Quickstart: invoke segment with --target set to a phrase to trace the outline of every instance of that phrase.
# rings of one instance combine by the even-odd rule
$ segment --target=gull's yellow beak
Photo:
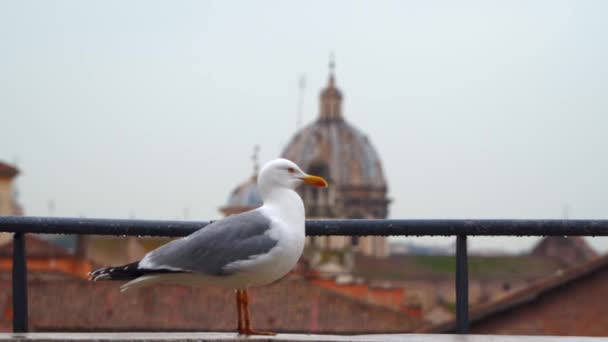
[[[328,187],[328,185],[327,181],[323,178],[318,176],[308,175],[301,179],[306,183],[319,187]]]

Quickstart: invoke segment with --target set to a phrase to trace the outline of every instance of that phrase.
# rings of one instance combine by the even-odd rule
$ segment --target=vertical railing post
[[[13,239],[13,266],[12,271],[13,325],[13,333],[23,333],[28,331],[28,311],[27,288],[27,275],[26,254],[25,233],[15,233]]]
[[[462,334],[467,334],[469,329],[468,312],[468,271],[467,248],[467,235],[458,235],[456,243],[456,309],[457,333]]]

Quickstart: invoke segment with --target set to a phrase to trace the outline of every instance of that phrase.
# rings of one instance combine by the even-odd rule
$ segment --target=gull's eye
[[[291,167],[290,167],[286,170],[291,174],[293,174],[295,171],[295,169]]]

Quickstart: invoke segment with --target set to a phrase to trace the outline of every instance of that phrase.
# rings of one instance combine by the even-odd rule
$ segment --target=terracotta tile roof
[[[384,288],[371,286],[366,283],[339,283],[331,279],[314,278],[309,280],[312,284],[341,294],[362,301],[386,307],[396,311],[405,312],[405,305],[406,293],[404,288],[400,287],[390,287]]]
[[[523,306],[534,305],[534,302],[542,296],[561,289],[568,285],[578,282],[591,275],[601,270],[608,268],[608,254],[602,256],[581,265],[557,272],[553,275],[539,280],[529,286],[495,301],[472,308],[469,313],[471,326],[496,315],[508,313]],[[456,323],[455,319],[442,324],[422,327],[418,332],[431,333],[447,333],[455,331]]]
[[[31,234],[26,234],[26,249],[27,257],[69,257],[73,255],[67,250],[53,243]],[[13,242],[11,238],[10,240],[0,246],[0,257],[12,257],[13,253]]]

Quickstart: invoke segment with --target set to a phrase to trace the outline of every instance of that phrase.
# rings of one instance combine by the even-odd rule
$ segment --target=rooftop
[[[603,297],[607,277],[605,275],[608,270],[608,253],[581,265],[557,272],[552,276],[541,279],[526,287],[509,295],[492,302],[472,308],[470,312],[470,323],[474,330],[479,323],[502,315],[511,319],[523,316],[521,312],[515,311],[530,307],[538,311],[534,312],[536,322],[545,329],[550,329],[551,322],[543,321],[544,319],[561,324],[560,328],[570,334],[575,334],[583,332],[587,335],[605,336],[605,330],[595,331],[589,326],[602,328],[606,326],[601,320],[606,317],[605,312],[602,311],[605,306],[603,302],[596,299]],[[443,333],[455,331],[456,322],[453,320],[446,323],[424,327],[417,332]],[[542,306],[548,304],[552,296],[556,301],[557,305],[548,311],[560,311],[560,316],[548,318]],[[595,290],[590,286],[582,287],[596,281]],[[582,327],[578,325],[581,321],[590,324]],[[581,293],[591,296],[590,300],[583,297]],[[503,327],[502,333],[509,334],[508,330]],[[581,309],[583,313],[569,311]],[[573,323],[571,317],[577,317],[577,321]],[[567,303],[568,298],[576,303]],[[578,295],[571,290],[579,291]],[[603,279],[601,272],[605,272]],[[594,318],[589,321],[588,316]],[[562,322],[562,316],[566,318]],[[525,326],[531,327],[531,323]]]
[[[26,235],[27,251],[27,257],[32,257],[36,258],[45,257],[72,257],[69,251],[53,243],[33,235]],[[8,258],[12,258],[13,254],[13,241],[10,240],[0,245],[0,257]]]
[[[455,257],[447,255],[410,255],[392,256],[386,259],[380,259],[357,254],[355,276],[373,279],[397,281],[401,280],[424,279],[433,279],[449,277],[454,277],[455,263]],[[553,273],[562,268],[560,263],[553,258],[541,256],[521,255],[511,256],[468,256],[470,278],[497,279],[512,280],[510,279],[536,279]]]

